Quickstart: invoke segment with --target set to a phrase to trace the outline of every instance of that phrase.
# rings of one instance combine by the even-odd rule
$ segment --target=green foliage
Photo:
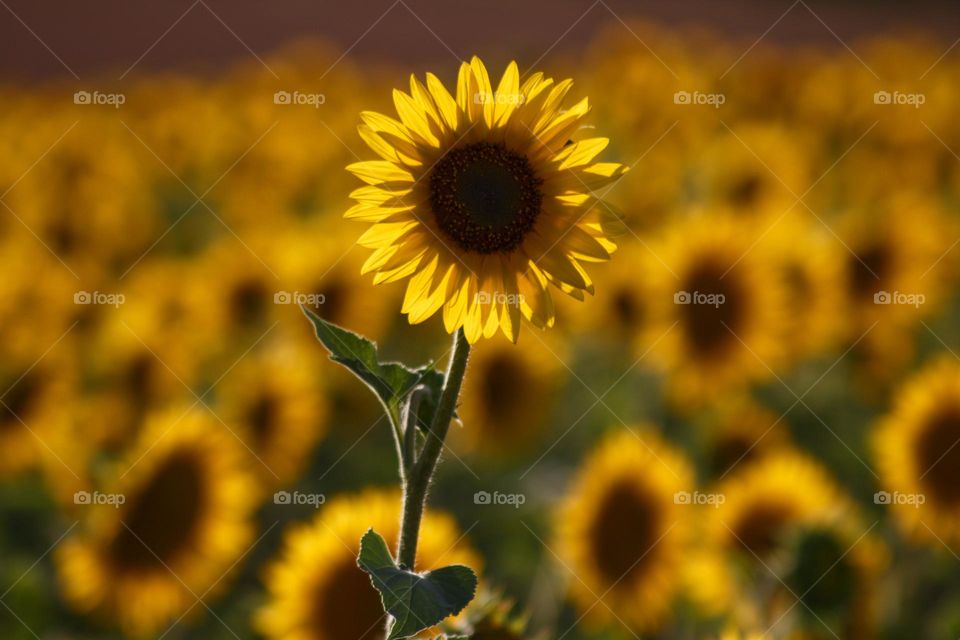
[[[314,326],[317,338],[329,350],[331,359],[349,370],[374,392],[391,418],[396,419],[405,400],[415,388],[422,387],[427,391],[420,400],[418,425],[429,425],[444,382],[444,376],[431,363],[418,368],[412,369],[399,362],[384,362],[380,360],[376,343],[362,336],[323,319],[307,307],[303,307],[303,312]]]
[[[371,529],[362,538],[358,564],[360,568],[371,576],[371,581],[381,596],[385,611],[394,618],[387,640],[393,640],[410,637],[441,622],[448,617],[460,613],[473,598],[477,587],[477,576],[470,568],[460,565],[453,565],[420,574],[402,569],[396,564],[383,538]]]

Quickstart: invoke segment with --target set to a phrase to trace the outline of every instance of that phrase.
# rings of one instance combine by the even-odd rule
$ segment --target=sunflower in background
[[[228,345],[240,345],[240,352],[256,343],[274,323],[280,309],[276,305],[280,283],[275,268],[278,245],[275,237],[257,236],[258,242],[248,243],[228,234],[210,246],[199,259],[198,272],[198,284],[207,294],[204,298],[198,325],[209,345],[210,353],[230,354]]]
[[[72,417],[70,410],[76,393],[76,384],[73,374],[74,369],[68,352],[62,347],[46,354],[38,361],[24,359],[5,361],[0,369],[0,479],[11,477],[36,468],[48,458],[66,457],[69,449],[60,448],[67,443],[59,436],[70,429]]]
[[[730,130],[721,130],[711,137],[711,141],[689,169],[690,174],[686,181],[691,183],[695,202],[705,206],[715,206],[742,216],[759,216],[772,212],[780,213],[788,209],[811,182],[810,160],[811,152],[803,142],[783,128],[764,124],[741,124]]]
[[[676,497],[691,490],[694,481],[691,466],[680,454],[645,427],[638,432],[620,431],[607,436],[582,464],[571,489],[559,507],[555,521],[558,555],[570,572],[570,597],[585,619],[595,625],[618,625],[618,619],[638,632],[656,629],[668,617],[673,600],[680,588],[680,571],[684,563],[692,507]]]
[[[650,248],[660,258],[651,274],[653,293],[648,344],[653,345],[651,353],[668,376],[670,395],[677,405],[701,404],[724,393],[744,388],[750,382],[767,378],[785,361],[785,292],[768,257],[754,243],[754,227],[726,216],[695,216],[679,222],[670,228],[661,242]]]
[[[383,160],[355,163],[347,168],[367,184],[350,194],[358,202],[344,216],[372,224],[357,242],[374,251],[364,266],[364,272],[375,272],[375,284],[409,279],[402,309],[412,324],[420,323],[442,309],[445,328],[450,334],[462,327],[470,343],[501,332],[516,343],[522,316],[541,329],[553,326],[555,318],[549,284],[579,300],[595,289],[582,264],[607,260],[617,246],[608,238],[620,221],[597,202],[595,193],[627,172],[624,165],[593,161],[608,144],[606,137],[581,138],[578,134],[590,107],[586,97],[569,108],[563,106],[573,81],[556,81],[534,72],[521,85],[517,63],[510,63],[495,91],[483,63],[476,57],[461,66],[454,98],[433,74],[428,74],[425,85],[412,75],[409,94],[395,89],[393,96],[400,121],[372,112],[364,112],[359,134]]]
[[[815,525],[828,522],[849,505],[824,469],[804,455],[794,451],[784,450],[740,467],[712,489],[725,498],[719,508],[708,510],[710,535],[714,543],[726,552],[740,555],[749,560],[768,561],[778,550],[782,550],[787,536],[794,527]]]
[[[192,380],[202,366],[208,347],[194,329],[202,315],[209,292],[198,286],[194,278],[195,264],[188,260],[158,257],[151,260],[145,260],[129,272],[123,288],[125,299],[119,313],[113,314],[123,322],[119,327],[115,319],[111,331],[139,336],[178,376],[186,381]]]
[[[889,505],[899,523],[911,537],[939,547],[941,539],[949,544],[960,541],[960,446],[956,446],[960,439],[960,364],[944,355],[904,382],[897,393],[890,411],[877,423],[873,435],[873,444],[883,490],[874,497],[876,502]]]
[[[85,393],[77,408],[77,426],[86,438],[107,450],[115,452],[130,443],[143,423],[143,418],[149,411],[158,409],[181,397],[192,398],[185,386],[193,384],[196,379],[195,363],[177,359],[176,351],[168,353],[165,349],[168,345],[159,342],[155,335],[134,333],[132,326],[126,322],[122,307],[100,324],[83,347],[86,362],[85,381]]]
[[[316,444],[325,431],[328,411],[324,395],[318,381],[322,380],[315,350],[305,351],[290,341],[273,341],[260,351],[241,361],[217,387],[218,410],[227,424],[238,432],[251,458],[247,466],[257,473],[263,487],[281,486],[295,480],[309,460]]]
[[[22,220],[50,250],[77,272],[82,272],[87,280],[108,272],[113,261],[135,259],[162,230],[158,230],[155,217],[143,213],[150,210],[149,190],[129,133],[112,117],[79,106],[83,114],[63,112],[51,118],[49,124],[61,128],[50,136],[45,145],[60,139],[48,152],[38,151],[36,157],[44,156],[13,187],[5,199]]]
[[[544,436],[561,389],[567,377],[564,348],[553,341],[546,341],[538,334],[521,350],[504,341],[488,341],[472,349],[469,374],[464,381],[458,411],[463,427],[455,430],[452,441],[463,443],[468,450],[501,459],[505,456],[519,455]]]
[[[382,637],[386,619],[379,595],[372,585],[369,576],[357,566],[360,539],[370,527],[391,541],[399,534],[400,497],[397,491],[368,489],[359,494],[336,497],[323,506],[312,522],[288,529],[281,554],[266,568],[267,602],[254,614],[254,624],[264,636],[272,640],[371,640]],[[428,510],[425,514],[417,555],[417,566],[427,570],[453,564],[480,567],[479,559],[464,540],[454,519],[448,515]],[[424,631],[423,638],[434,637]]]
[[[597,276],[598,289],[592,304],[584,309],[575,308],[576,302],[567,298],[558,300],[558,316],[569,319],[572,326],[571,332],[578,338],[589,338],[599,340],[621,352],[626,346],[631,353],[643,353],[649,345],[644,342],[645,332],[649,323],[651,290],[645,275],[652,268],[648,263],[655,259],[646,247],[626,236],[617,259],[605,267]]]
[[[705,443],[703,449],[707,455],[706,466],[709,477],[718,479],[724,477],[738,467],[783,449],[789,446],[789,431],[783,417],[777,415],[746,396],[739,396],[720,403],[704,421],[703,438]]]
[[[348,237],[340,221],[319,220],[300,225],[290,230],[279,244],[286,248],[277,258],[276,269],[285,292],[297,295],[316,313],[324,319],[376,340],[382,338],[389,328],[391,315],[388,311],[397,297],[389,290],[369,292],[360,273],[364,258],[362,248],[356,246],[352,234]],[[296,326],[308,331],[311,345],[314,337],[308,323],[298,322]],[[301,313],[297,304],[291,304],[289,311],[299,317]]]
[[[196,594],[226,588],[226,577],[252,540],[255,485],[245,469],[238,443],[207,412],[178,409],[151,415],[137,444],[104,488],[104,494],[124,497],[122,505],[92,504],[80,532],[72,536],[56,550],[57,569],[65,597],[77,611],[96,612],[130,635],[149,635],[194,607]]]
[[[845,249],[816,218],[804,211],[795,211],[769,221],[769,230],[761,240],[764,249],[773,259],[786,291],[788,338],[785,342],[793,359],[808,358],[823,353],[836,344],[847,328],[842,314],[837,311],[844,307],[844,291],[842,286]],[[765,219],[762,228],[768,228]]]

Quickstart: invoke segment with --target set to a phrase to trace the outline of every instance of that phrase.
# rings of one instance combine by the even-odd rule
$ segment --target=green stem
[[[443,387],[433,420],[419,456],[404,479],[403,504],[401,527],[397,556],[398,564],[410,570],[414,569],[420,526],[426,502],[428,488],[437,464],[449,426],[455,411],[466,369],[470,346],[461,328],[455,335],[453,350],[448,366]]]

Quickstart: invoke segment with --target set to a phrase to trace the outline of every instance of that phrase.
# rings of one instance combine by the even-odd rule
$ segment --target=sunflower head
[[[359,244],[374,250],[361,271],[375,273],[374,283],[408,280],[402,310],[413,324],[422,322],[442,308],[445,327],[451,333],[462,327],[470,343],[501,331],[515,343],[523,317],[541,329],[554,325],[554,308],[549,285],[580,300],[594,289],[582,263],[607,260],[617,246],[609,239],[618,221],[594,192],[625,174],[625,165],[593,162],[609,141],[605,138],[579,139],[577,134],[590,107],[586,98],[565,109],[563,104],[572,84],[532,73],[522,81],[515,61],[508,66],[495,91],[483,63],[476,57],[461,66],[454,98],[434,74],[426,75],[426,84],[411,76],[410,94],[396,89],[393,95],[399,119],[364,111],[359,135],[383,159],[352,164],[347,169],[368,184],[350,194],[358,202],[344,216],[372,223]]]

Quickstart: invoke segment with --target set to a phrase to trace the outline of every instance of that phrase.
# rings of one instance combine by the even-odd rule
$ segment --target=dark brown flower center
[[[647,564],[655,554],[654,548],[658,541],[662,518],[661,511],[653,497],[627,481],[621,481],[608,490],[597,510],[589,535],[591,555],[601,576],[611,585],[622,583],[626,588],[643,573]]]
[[[680,309],[681,326],[690,345],[701,355],[708,358],[720,356],[726,353],[728,348],[738,342],[737,333],[741,331],[745,315],[746,292],[737,280],[737,274],[734,269],[724,275],[727,270],[721,262],[706,260],[694,267],[687,275],[684,282],[686,296]]]
[[[380,599],[369,578],[356,564],[355,559],[351,556],[339,561],[334,561],[330,576],[324,581],[322,587],[315,597],[314,617],[313,622],[316,629],[315,637],[332,640],[383,640],[385,619]]]
[[[954,505],[960,503],[960,407],[947,406],[934,413],[928,420],[916,443],[916,453],[923,485],[938,502]]]
[[[732,528],[740,547],[745,550],[762,558],[774,550],[783,537],[787,525],[791,519],[792,511],[786,504],[761,502],[754,505],[745,511]]]
[[[535,173],[525,155],[508,150],[504,145],[482,142],[467,145],[451,150],[433,168],[429,180],[431,206],[437,223],[441,230],[463,250],[484,254],[507,253],[517,248],[532,229],[541,210],[542,196],[540,189],[542,181]]]
[[[523,415],[524,403],[517,401],[517,391],[523,389],[529,392],[534,383],[522,360],[507,354],[500,354],[489,361],[481,375],[481,394],[484,409],[487,414],[489,426],[495,430],[499,428],[506,431],[515,425],[518,415]]]
[[[892,249],[885,241],[865,247],[849,257],[848,265],[851,281],[852,292],[856,297],[872,299],[873,295],[880,289],[889,275],[894,257]]]
[[[149,570],[167,571],[163,566],[174,561],[177,555],[191,544],[197,531],[206,499],[206,489],[202,471],[193,453],[179,452],[171,456],[156,470],[143,488],[135,495],[127,495],[127,507],[122,513],[122,520],[125,526],[121,527],[109,548],[109,557],[115,566],[124,571]]]

